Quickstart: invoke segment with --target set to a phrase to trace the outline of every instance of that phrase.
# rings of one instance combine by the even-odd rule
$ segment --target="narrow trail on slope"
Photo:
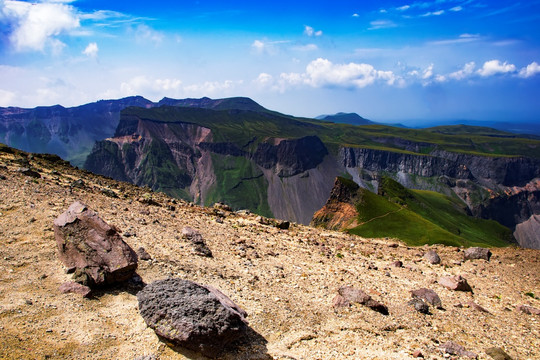
[[[377,219],[379,219],[387,216],[398,212],[404,209],[404,207],[401,207],[400,209],[390,212],[387,213],[370,219],[370,220],[361,223],[357,226],[361,226],[373,221]]]

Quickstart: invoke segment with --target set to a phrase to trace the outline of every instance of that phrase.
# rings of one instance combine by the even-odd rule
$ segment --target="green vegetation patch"
[[[211,154],[214,170],[216,177],[216,183],[207,196],[205,205],[209,206],[216,202],[224,202],[236,210],[243,209],[249,209],[253,212],[268,217],[273,217],[272,213],[268,204],[267,193],[268,184],[261,171],[253,162],[246,158],[226,155]]]
[[[378,195],[363,189],[359,189],[356,205],[358,213],[358,226],[347,231],[354,234],[366,237],[391,237],[398,238],[411,245],[433,244],[437,243],[454,246],[492,246],[497,247],[508,246],[513,239],[511,230],[492,220],[478,219],[468,215],[465,206],[457,200],[432,191],[409,190],[390,178],[383,177],[380,183]]]

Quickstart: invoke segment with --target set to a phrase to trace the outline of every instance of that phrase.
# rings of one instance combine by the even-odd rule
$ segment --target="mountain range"
[[[540,140],[489,128],[458,125],[419,129],[407,129],[375,124],[353,114],[338,114],[321,120],[294,117],[266,109],[249,98],[162,100],[156,104],[139,96],[117,100],[103,101],[74,108],[55,107],[30,109],[0,108],[0,139],[9,145],[35,152],[53,152],[90,171],[159,191],[203,205],[224,202],[236,209],[248,209],[259,214],[306,224],[311,222],[314,214],[328,202],[338,176],[352,181],[361,188],[415,214],[434,202],[435,195],[424,196],[422,201],[394,201],[383,189],[389,178],[418,198],[422,191],[439,194],[459,213],[453,212],[455,220],[472,218],[495,220],[502,225],[494,239],[487,235],[473,237],[486,225],[472,225],[476,230],[463,232],[459,226],[445,226],[439,221],[423,214],[418,222],[427,221],[441,234],[446,232],[452,243],[508,243],[512,232],[518,243],[528,247],[540,247],[538,222],[534,216],[540,214]],[[438,239],[425,231],[417,234],[423,243],[432,243]],[[362,126],[340,123],[352,120],[369,122]],[[344,224],[344,230],[362,232],[359,228]]]

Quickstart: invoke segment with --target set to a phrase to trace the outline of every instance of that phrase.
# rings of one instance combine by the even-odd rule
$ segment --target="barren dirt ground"
[[[491,261],[478,260],[463,262],[463,249],[440,246],[414,248],[392,239],[368,239],[293,224],[288,231],[257,223],[256,216],[230,213],[219,223],[213,211],[181,201],[175,203],[163,194],[151,193],[153,199],[162,206],[142,204],[139,200],[149,191],[74,169],[61,163],[53,164],[35,156],[29,164],[42,175],[38,180],[16,171],[27,156],[23,153],[0,153],[0,314],[0,359],[133,359],[146,355],[158,359],[203,359],[200,355],[169,346],[160,341],[139,315],[135,291],[128,286],[100,290],[92,299],[59,292],[58,286],[71,279],[56,254],[52,221],[77,199],[84,202],[107,222],[120,228],[131,248],[144,247],[153,259],[139,262],[138,273],[146,283],[169,277],[180,277],[216,287],[247,311],[252,333],[222,356],[225,359],[411,359],[414,350],[420,350],[426,359],[459,358],[442,354],[438,345],[451,340],[478,354],[478,359],[491,359],[485,352],[486,347],[501,347],[514,359],[540,359],[540,317],[516,311],[518,305],[527,304],[540,309],[540,251],[513,248],[493,249]],[[360,305],[334,310],[332,300],[343,284],[358,287],[388,306],[390,315],[386,316]],[[432,288],[441,298],[445,310],[431,309],[432,315],[423,315],[407,305],[411,289]],[[180,237],[183,226],[189,226],[201,232],[214,257],[206,258],[194,255],[190,244]],[[444,275],[463,275],[473,288],[474,294],[447,290],[435,282]],[[422,257],[429,248],[437,251],[443,262],[432,266]],[[120,198],[107,197],[102,191],[104,187],[116,192]],[[490,313],[477,311],[467,304],[472,300]],[[81,188],[69,186],[77,179],[85,181]],[[403,267],[391,266],[395,260],[403,261]]]

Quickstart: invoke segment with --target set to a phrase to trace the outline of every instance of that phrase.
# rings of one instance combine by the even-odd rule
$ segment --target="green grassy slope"
[[[212,154],[212,160],[216,177],[216,183],[207,196],[205,205],[209,206],[217,202],[223,202],[230,205],[241,204],[255,213],[272,218],[272,213],[268,204],[266,189],[268,185],[262,173],[253,162],[243,157],[225,156],[224,155]]]
[[[378,195],[363,189],[359,189],[357,206],[359,226],[347,231],[354,234],[366,237],[395,237],[411,245],[433,244],[437,243],[455,246],[507,246],[512,238],[511,231],[494,221],[489,220],[477,219],[467,215],[466,211],[458,201],[432,191],[426,191],[408,190],[395,181],[388,178],[382,179]]]
[[[488,128],[465,126],[454,126],[426,129],[407,129],[381,125],[371,125],[359,126],[332,123],[311,119],[297,118],[277,113],[233,110],[216,110],[162,106],[158,108],[148,109],[133,107],[125,109],[121,114],[126,117],[133,116],[151,121],[168,122],[185,122],[198,124],[212,129],[217,142],[232,142],[240,147],[253,146],[268,137],[296,138],[315,134],[326,144],[331,152],[341,146],[365,147],[400,152],[405,150],[398,145],[403,140],[423,144],[421,153],[425,153],[436,148],[456,152],[488,156],[526,156],[540,159],[540,140],[531,139],[512,135]],[[382,143],[380,139],[387,139]]]

